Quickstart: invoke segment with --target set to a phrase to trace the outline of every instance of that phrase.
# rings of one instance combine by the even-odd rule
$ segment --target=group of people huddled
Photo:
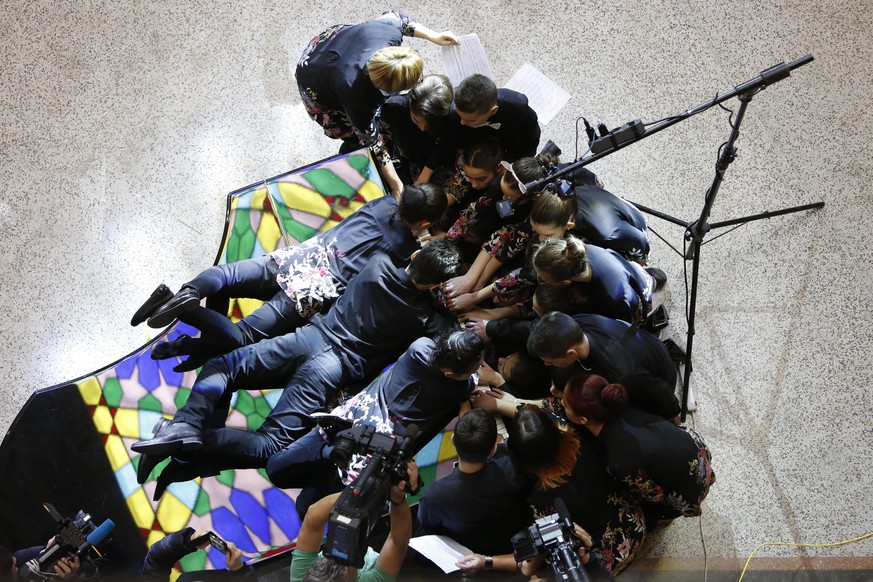
[[[531,570],[535,565],[515,562],[510,538],[538,518],[555,512],[555,499],[565,501],[584,546],[579,553],[590,572],[616,575],[629,565],[648,531],[677,517],[701,515],[701,504],[715,478],[706,445],[694,431],[678,423],[677,366],[658,337],[645,329],[654,290],[666,282],[663,272],[648,266],[649,241],[645,221],[636,208],[606,190],[598,177],[585,169],[536,189],[526,187],[562,168],[553,150],[536,154],[541,136],[536,114],[521,93],[497,87],[487,76],[472,75],[455,87],[443,75],[424,75],[421,56],[400,44],[405,35],[444,45],[460,42],[451,32],[437,33],[397,12],[388,12],[373,21],[330,28],[310,41],[296,68],[302,104],[328,137],[342,140],[341,153],[369,146],[391,194],[367,203],[336,226],[300,244],[259,257],[206,269],[175,293],[161,285],[131,320],[160,329],[178,319],[202,332],[155,345],[153,359],[183,357],[176,370],[200,369],[189,397],[173,418],[160,420],[151,439],[137,443],[139,483],[147,482],[161,462],[171,459],[156,478],[156,500],[170,484],[235,468],[264,468],[275,486],[301,489],[296,504],[303,523],[292,567],[292,580],[393,579],[398,575],[411,532],[448,535],[475,552],[458,562],[461,570]],[[412,423],[420,428],[412,449],[418,450],[458,416],[452,439],[459,459],[453,474],[425,485],[415,524],[399,485],[391,492],[391,532],[381,552],[357,573],[318,555],[327,515],[347,479],[330,460],[331,441],[310,415],[324,412],[399,435]],[[257,430],[225,429],[226,416],[235,390],[281,388],[273,410]],[[257,298],[264,305],[235,323],[225,317],[229,297]],[[510,437],[501,443],[495,418],[502,414]],[[408,482],[414,490],[418,473],[411,462]]]

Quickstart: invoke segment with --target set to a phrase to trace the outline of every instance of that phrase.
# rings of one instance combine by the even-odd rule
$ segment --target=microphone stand
[[[685,261],[692,261],[692,281],[687,313],[688,325],[684,363],[685,368],[682,386],[681,420],[685,421],[687,415],[690,378],[693,369],[692,356],[701,247],[705,236],[712,230],[787,214],[821,208],[825,205],[823,201],[712,223],[708,222],[710,213],[726,171],[736,157],[737,149],[735,145],[746,110],[753,97],[768,86],[790,76],[791,71],[812,61],[812,55],[807,55],[787,64],[781,63],[767,69],[758,76],[711,100],[646,127],[638,120],[625,125],[596,139],[592,144],[593,155],[579,160],[548,177],[525,185],[528,191],[539,189],[563,176],[681,121],[734,97],[739,97],[740,106],[728,140],[722,147],[712,184],[706,194],[704,206],[698,218],[692,221],[683,220],[634,202],[630,202],[643,212],[683,227],[685,241],[690,244],[684,254],[679,253]]]

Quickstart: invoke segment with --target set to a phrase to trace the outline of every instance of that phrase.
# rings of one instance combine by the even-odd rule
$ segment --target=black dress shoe
[[[173,458],[156,479],[156,488],[153,497],[153,501],[158,501],[171,483],[180,482],[191,480],[196,477],[196,474],[190,474],[189,465]]]
[[[669,315],[666,308],[663,304],[659,304],[646,318],[643,327],[651,333],[657,336],[660,334],[661,330],[669,325]]]
[[[187,341],[191,339],[188,335],[182,334],[177,339],[167,342],[163,342],[158,344],[153,347],[150,357],[154,360],[164,360],[181,355],[185,355],[184,349],[185,349]]]
[[[190,287],[183,287],[181,290],[154,312],[147,322],[148,326],[157,329],[165,327],[171,323],[181,314],[195,309],[199,304],[201,299],[198,292],[194,289]]]
[[[133,451],[143,454],[166,457],[177,452],[199,450],[202,446],[201,430],[183,421],[172,421],[156,427],[157,431],[151,439],[135,443],[130,447]]]
[[[135,313],[130,322],[132,326],[136,326],[150,317],[164,304],[173,297],[173,292],[166,285],[162,283],[154,290],[150,296],[140,307]]]
[[[195,458],[190,461],[185,461],[174,457],[170,462],[163,470],[156,480],[156,488],[153,497],[153,501],[158,501],[171,483],[182,482],[193,480],[198,477],[206,477],[218,474],[220,471],[214,468],[209,468],[202,462]]]
[[[140,484],[144,484],[157,466],[166,459],[166,456],[158,455],[143,454],[140,455],[137,470],[137,482]]]
[[[206,355],[196,356],[191,355],[185,360],[180,362],[178,365],[174,366],[173,370],[181,373],[198,369],[211,359],[211,356]]]
[[[661,269],[656,267],[645,267],[645,271],[654,279],[655,283],[654,290],[658,290],[662,288],[667,281],[667,277],[665,272]]]
[[[137,483],[144,484],[156,466],[166,458],[166,456],[156,455],[140,454],[137,469]],[[155,426],[153,430],[153,434],[157,434],[164,426],[170,422],[170,419],[165,418],[161,418]]]

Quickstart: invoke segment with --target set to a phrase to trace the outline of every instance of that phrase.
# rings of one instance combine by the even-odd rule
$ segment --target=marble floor
[[[0,324],[1,435],[32,391],[89,373],[126,355],[149,339],[150,329],[129,327],[130,316],[160,281],[176,288],[216,259],[228,191],[333,154],[337,149],[304,114],[290,68],[311,36],[332,23],[360,21],[396,7],[435,29],[480,35],[499,86],[528,61],[573,96],[542,132],[572,158],[579,115],[614,127],[637,118],[649,123],[686,110],[753,77],[774,64],[812,54],[816,60],[754,97],[741,129],[737,161],[730,166],[712,209],[712,222],[823,200],[825,208],[713,231],[702,250],[692,385],[699,406],[690,421],[710,444],[718,477],[700,519],[686,519],[651,537],[643,555],[650,558],[742,559],[763,542],[824,543],[850,539],[873,530],[873,491],[866,465],[873,448],[873,416],[869,389],[873,375],[873,310],[865,307],[873,278],[873,173],[870,138],[873,133],[873,5],[869,1],[679,2],[508,1],[383,3],[353,0],[329,6],[309,0],[77,2],[5,0],[0,7],[2,66],[0,93],[0,303],[7,314]],[[720,146],[729,134],[728,114],[715,107],[591,165],[611,191],[689,222],[699,216]],[[659,297],[673,318],[664,335],[685,346],[685,263],[666,243],[682,249],[682,228],[653,217],[650,225],[667,241],[655,240],[652,259],[670,278]],[[862,558],[873,556],[873,540],[831,548],[764,548],[759,555],[774,558]],[[439,48],[415,38],[406,42],[422,52],[429,72],[443,71]]]

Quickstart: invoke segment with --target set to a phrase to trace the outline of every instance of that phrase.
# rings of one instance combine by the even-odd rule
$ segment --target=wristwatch
[[[484,556],[485,561],[485,565],[484,568],[487,569],[492,569],[493,567],[493,557],[491,556]]]

